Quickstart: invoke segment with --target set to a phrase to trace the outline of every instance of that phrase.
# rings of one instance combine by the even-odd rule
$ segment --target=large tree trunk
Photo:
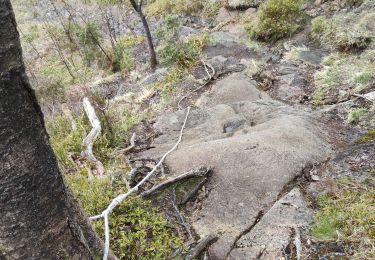
[[[22,52],[13,11],[9,0],[0,0],[0,259],[54,259],[93,259],[101,255],[102,244],[98,238],[75,202],[70,197],[65,187],[54,155],[49,143],[43,120],[43,116],[27,78],[22,58]]]

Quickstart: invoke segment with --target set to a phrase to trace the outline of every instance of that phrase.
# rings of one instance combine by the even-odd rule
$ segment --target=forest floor
[[[115,214],[111,242],[120,258],[129,259],[140,254],[146,259],[180,258],[191,253],[202,238],[215,237],[200,254],[201,259],[369,259],[375,256],[374,226],[375,120],[375,59],[375,4],[370,0],[348,6],[342,1],[308,1],[302,8],[308,17],[305,26],[291,37],[269,44],[250,39],[247,24],[258,16],[259,8],[228,8],[217,6],[214,14],[161,16],[152,4],[146,8],[160,63],[154,72],[149,70],[147,46],[137,16],[127,7],[73,3],[67,5],[40,0],[31,10],[14,1],[29,76],[37,94],[47,121],[53,147],[66,180],[88,214],[98,215],[114,196],[137,184],[177,141],[186,116],[187,120],[182,140],[177,150],[171,153],[153,178],[143,186],[140,192],[185,173],[205,168],[210,169],[208,174],[174,183],[153,194],[150,205],[135,198]],[[82,98],[89,96],[103,125],[103,131],[94,148],[94,153],[104,166],[104,173],[82,155],[82,140],[91,127],[82,110]],[[73,32],[74,40],[63,39],[67,28]],[[135,147],[126,151],[134,132]],[[359,35],[352,35],[348,28],[354,28]],[[95,224],[98,232],[102,232],[99,223]],[[106,21],[111,21],[113,25],[105,27]],[[106,55],[111,57],[109,65]]]

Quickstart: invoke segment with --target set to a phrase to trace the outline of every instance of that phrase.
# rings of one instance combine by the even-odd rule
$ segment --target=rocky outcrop
[[[167,158],[166,163],[172,173],[176,174],[203,166],[213,166],[213,174],[205,189],[209,193],[200,206],[190,216],[192,227],[201,238],[211,234],[219,234],[219,240],[210,247],[210,255],[215,259],[224,259],[230,252],[238,238],[248,227],[254,225],[261,211],[265,211],[273,205],[286,185],[299,175],[306,165],[321,161],[329,154],[330,148],[320,136],[316,121],[310,113],[273,101],[265,94],[256,89],[255,85],[244,76],[240,74],[235,74],[215,84],[210,92],[202,97],[198,103],[200,108],[192,111],[189,117],[182,142],[178,150],[173,153]],[[155,126],[162,135],[155,140],[153,144],[156,148],[150,150],[143,154],[144,157],[159,157],[172,146],[178,136],[186,111],[179,111],[175,113],[165,114],[158,119]],[[275,247],[267,250],[274,251],[279,249]]]

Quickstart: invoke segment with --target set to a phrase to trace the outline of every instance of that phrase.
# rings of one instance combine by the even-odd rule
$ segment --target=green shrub
[[[122,37],[118,39],[114,49],[112,51],[112,60],[113,62],[112,67],[112,71],[116,72],[118,71],[127,72],[131,70],[134,66],[134,56],[132,51],[131,48],[138,44],[140,44],[144,39],[143,37],[125,36],[127,37]]]
[[[339,14],[335,15],[331,18],[327,18],[323,16],[316,17],[312,22],[312,28],[310,33],[310,37],[322,46],[328,49],[337,49],[341,51],[358,50],[365,49],[371,42],[375,32],[372,32],[375,28],[371,29],[373,27],[372,24],[375,18],[375,14],[363,12],[359,14],[352,12],[348,14]]]
[[[360,185],[346,180],[341,192],[334,197],[330,196],[323,196],[318,199],[319,210],[314,217],[314,223],[312,227],[311,232],[315,240],[320,241],[337,241],[337,239],[344,243],[348,250],[352,251],[351,259],[372,259],[375,255],[374,241],[375,239],[375,230],[373,224],[375,221],[374,207],[375,203],[375,193],[373,188]]]
[[[305,22],[305,15],[301,9],[303,1],[297,0],[269,0],[261,5],[257,15],[257,19],[246,26],[251,38],[258,40],[269,42],[274,42],[282,38],[290,36],[302,28]]]
[[[178,66],[186,68],[192,66],[198,59],[204,46],[206,46],[209,42],[209,38],[207,34],[195,36],[195,35],[183,38],[178,38],[178,32],[180,28],[180,24],[177,17],[173,16],[169,16],[166,18],[166,22],[165,26],[157,31],[157,35],[162,41],[162,46],[159,51],[159,55],[162,63],[170,65],[171,64],[177,64]]]
[[[136,197],[131,197],[115,208],[110,217],[110,244],[111,248],[120,259],[167,259],[173,251],[179,248],[183,249],[183,245],[180,239],[174,235],[163,216],[159,213],[148,202]],[[101,213],[110,203],[116,196],[126,191],[124,184],[114,187],[108,178],[88,180],[87,174],[84,170],[79,173],[72,175],[65,175],[65,180],[88,215],[95,215]],[[103,221],[100,220],[93,223],[96,231],[104,238],[103,225]]]
[[[93,22],[87,22],[86,24],[80,25],[75,24],[70,28],[72,35],[74,35],[79,43],[83,49],[84,59],[86,63],[86,66],[91,66],[95,62],[99,62],[102,68],[103,65],[104,55],[98,45],[101,41],[102,35],[101,29],[99,25]]]

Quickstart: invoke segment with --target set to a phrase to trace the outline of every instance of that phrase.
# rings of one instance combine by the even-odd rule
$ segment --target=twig
[[[375,91],[373,92],[371,92],[363,95],[359,94],[354,94],[356,93],[350,94],[353,96],[365,99],[366,100],[371,102],[375,102]]]
[[[85,156],[96,164],[99,175],[103,175],[104,173],[104,167],[102,163],[94,156],[93,151],[93,144],[98,137],[101,131],[101,125],[93,107],[87,97],[83,98],[83,103],[84,109],[92,127],[92,128],[88,135],[84,138],[83,143],[83,144],[86,148],[84,152],[83,152]]]
[[[206,237],[201,239],[198,241],[196,246],[192,249],[190,251],[186,257],[185,256],[185,260],[192,260],[198,257],[204,250],[218,239],[218,237],[214,235],[210,235]]]
[[[207,173],[211,170],[208,168],[202,167],[202,168],[184,173],[176,177],[172,178],[169,179],[155,186],[148,190],[141,193],[142,198],[147,198],[152,196],[160,192],[170,186],[178,182],[195,177],[203,177],[207,175]]]
[[[301,259],[301,254],[302,250],[301,241],[300,232],[298,228],[299,227],[294,227],[294,232],[295,234],[294,239],[294,243],[296,250],[296,259],[299,260]]]
[[[201,86],[195,89],[186,95],[181,98],[177,104],[179,108],[182,101],[192,94],[197,92],[209,84],[214,77],[216,73],[216,72],[213,66],[207,63],[203,60],[200,61],[202,62],[206,72],[208,74],[208,78],[205,83]],[[211,69],[212,71],[212,76],[210,73],[207,68],[207,67]]]
[[[193,236],[189,226],[185,221],[184,218],[179,210],[177,205],[176,204],[176,199],[175,188],[173,188],[172,197],[172,205],[176,213],[180,224],[184,227],[188,234],[190,240],[193,240]]]
[[[130,141],[130,146],[129,146],[126,148],[122,149],[117,152],[121,153],[125,153],[131,151],[135,146],[136,133],[133,133],[131,138]]]
[[[91,220],[95,220],[99,219],[104,218],[105,240],[105,246],[104,251],[103,260],[107,260],[109,251],[109,238],[110,240],[109,231],[109,216],[115,207],[121,203],[129,196],[134,192],[138,191],[139,187],[145,183],[156,171],[158,167],[162,164],[166,157],[176,149],[182,140],[183,131],[186,125],[190,111],[190,107],[188,107],[185,119],[181,129],[179,137],[175,145],[167,152],[163,156],[160,160],[148,174],[145,178],[132,188],[126,193],[120,195],[113,199],[109,206],[99,215],[94,216],[89,218]]]

